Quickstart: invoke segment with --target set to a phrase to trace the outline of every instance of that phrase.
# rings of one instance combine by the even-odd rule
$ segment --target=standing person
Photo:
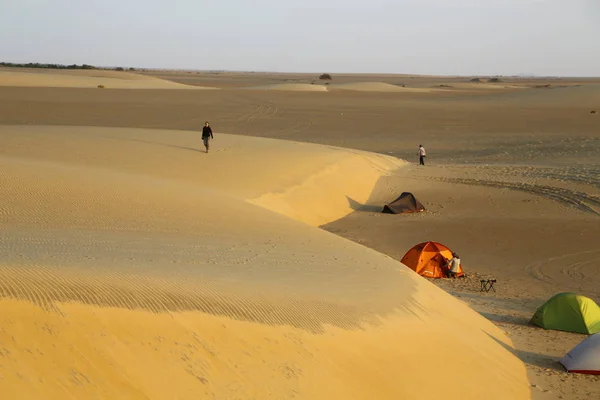
[[[458,254],[456,253],[452,253],[452,259],[451,259],[447,262],[446,266],[448,270],[446,274],[448,278],[456,278],[459,272],[460,263],[460,259]]]
[[[206,149],[206,153],[208,153],[209,149],[209,141],[210,139],[214,139],[212,130],[210,126],[208,121],[206,121],[202,131],[202,137],[204,145]]]
[[[420,144],[418,149],[419,163],[421,165],[425,165],[424,160],[426,156],[426,151],[422,144]]]

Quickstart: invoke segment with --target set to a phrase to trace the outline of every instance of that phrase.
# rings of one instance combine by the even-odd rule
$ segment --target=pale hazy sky
[[[0,61],[24,62],[81,63],[104,66],[306,72],[370,72],[440,74],[516,74],[600,76],[600,0],[287,0],[0,0]]]

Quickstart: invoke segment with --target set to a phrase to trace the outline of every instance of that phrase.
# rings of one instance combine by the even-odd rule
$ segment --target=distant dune
[[[350,83],[331,83],[326,85],[322,84],[294,83],[286,83],[252,87],[246,89],[263,90],[288,91],[322,92],[326,91],[343,90],[350,91],[373,92],[395,92],[418,93],[423,93],[440,92],[445,90],[440,89],[424,88],[408,88],[381,82],[354,82]]]
[[[251,87],[245,89],[262,90],[285,91],[291,91],[314,92],[320,92],[327,91],[327,87],[322,85],[314,85],[306,83],[285,83],[281,84],[277,84],[261,86]]]
[[[96,88],[100,85],[107,89],[210,89],[210,88],[186,85],[165,80],[126,72],[111,71],[61,70],[26,70],[0,69],[0,87],[4,86],[27,87],[51,87]]]
[[[420,93],[427,93],[439,91],[444,91],[439,89],[423,88],[409,88],[390,84],[382,82],[357,82],[355,83],[334,84],[330,85],[330,90],[348,90],[355,91],[378,92],[397,92]]]
[[[458,83],[452,83],[452,87],[459,89],[478,90],[490,90],[513,89],[526,89],[529,87],[522,85],[518,85],[506,83],[498,82],[500,83],[488,83],[466,82],[462,83],[456,82]]]

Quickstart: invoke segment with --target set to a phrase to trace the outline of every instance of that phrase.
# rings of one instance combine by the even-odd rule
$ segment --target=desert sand
[[[323,85],[316,85],[305,83],[283,83],[277,84],[253,87],[248,87],[245,89],[256,90],[279,91],[309,92],[323,92],[327,91],[327,86]]]
[[[29,87],[47,87],[58,88],[62,87],[75,88],[97,88],[101,86],[104,89],[215,89],[213,88],[195,86],[191,86],[127,72],[111,71],[97,71],[77,70],[67,71],[61,70],[40,72],[40,70],[30,69],[21,69],[18,71],[14,71],[8,68],[0,68],[0,86]]]
[[[395,85],[383,82],[353,82],[349,83],[333,84],[328,87],[332,90],[347,90],[352,91],[375,92],[394,92],[425,93],[429,93],[437,91],[442,91],[443,89],[422,88],[408,87],[410,88]]]
[[[524,396],[528,390],[524,365],[506,349],[511,343],[493,324],[389,258],[318,229],[318,225],[336,220],[353,210],[346,197],[366,201],[378,179],[404,166],[393,157],[286,142],[219,135],[219,148],[209,155],[194,149],[195,132],[65,127],[5,127],[1,128],[2,150],[3,245],[11,250],[2,263],[3,294],[12,298],[3,304],[3,352],[6,358],[2,392],[21,398],[43,392],[47,397],[82,396],[100,393],[110,397],[181,397],[194,393],[223,398],[265,396],[265,390],[280,398],[302,398],[433,397],[447,393],[480,396],[483,390],[453,383],[453,375],[438,376],[439,385],[430,386],[421,371],[434,365],[445,370],[453,366],[497,391],[499,398]],[[121,343],[130,356],[123,360],[113,343]],[[114,365],[125,371],[128,377],[114,375]],[[450,337],[462,344],[447,348]],[[427,349],[416,353],[413,346],[419,343]],[[32,314],[30,321],[17,318],[20,314]],[[28,384],[21,384],[20,377],[27,375]],[[411,377],[399,383],[397,376]]]
[[[149,75],[191,86],[223,88],[217,91],[127,90],[108,91],[75,87],[0,87],[1,262],[0,267],[0,390],[11,398],[108,398],[407,398],[590,399],[600,394],[598,377],[569,375],[555,362],[584,337],[537,329],[526,324],[536,307],[556,292],[573,290],[600,301],[597,255],[599,198],[600,120],[589,112],[597,106],[599,89],[595,81],[520,81],[501,89],[420,93],[331,90],[326,93],[236,89],[311,82],[309,76],[153,72]],[[429,282],[397,262],[408,248],[422,240],[439,240],[460,253],[469,278]],[[333,76],[340,83],[384,81],[419,88],[468,83],[468,78]],[[382,205],[405,190],[413,191],[429,211],[409,217],[379,214]],[[216,134],[209,154],[203,153],[197,130],[208,118]],[[420,169],[413,164],[420,141],[428,148],[428,166]],[[497,292],[479,293],[479,277],[498,278]],[[434,371],[435,385],[423,371]]]
[[[403,87],[381,82],[354,82],[337,84],[321,83],[317,84],[313,83],[285,83],[262,86],[245,87],[246,89],[257,90],[266,90],[270,91],[274,90],[283,91],[319,92],[333,91],[338,90],[366,92],[393,92],[416,93],[429,93],[438,91],[443,91],[446,89],[424,88],[419,87],[409,88]],[[471,87],[478,88],[476,85]]]

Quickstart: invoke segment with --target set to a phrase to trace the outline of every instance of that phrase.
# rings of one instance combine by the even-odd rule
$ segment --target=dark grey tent
[[[416,199],[412,193],[407,192],[403,192],[400,197],[384,207],[382,212],[385,213],[395,214],[410,213],[420,212],[425,210],[424,206]]]

